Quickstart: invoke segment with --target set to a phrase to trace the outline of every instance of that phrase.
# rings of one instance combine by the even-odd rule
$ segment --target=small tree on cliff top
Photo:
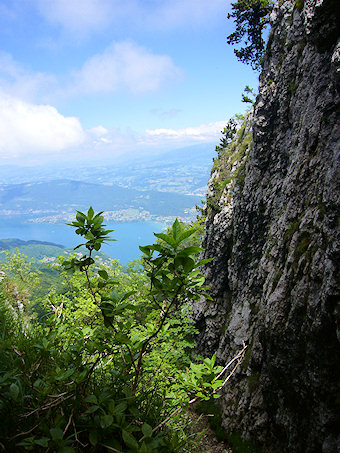
[[[261,62],[263,58],[265,50],[265,41],[263,37],[263,32],[269,22],[269,15],[273,4],[271,0],[238,0],[232,4],[232,12],[226,17],[234,19],[236,30],[227,37],[227,43],[232,45],[244,43],[244,46],[239,49],[234,49],[235,54],[239,60],[245,63],[250,64],[253,69],[258,70],[261,68]]]

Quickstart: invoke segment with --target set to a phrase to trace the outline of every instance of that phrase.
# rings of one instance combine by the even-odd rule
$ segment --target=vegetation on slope
[[[124,269],[116,262],[111,266],[96,267],[93,255],[108,238],[101,214],[95,214],[91,207],[86,214],[79,212],[73,225],[82,237],[86,253],[62,259],[63,269],[60,276],[66,283],[67,291],[62,293],[54,289],[39,301],[38,314],[30,293],[38,276],[28,264],[21,263],[16,269],[22,269],[21,277],[12,272],[2,273],[0,287],[0,450],[8,452],[32,451],[70,452],[153,452],[190,451],[191,440],[185,433],[186,418],[181,415],[181,410],[194,401],[218,396],[217,391],[223,385],[226,369],[215,365],[215,357],[191,361],[194,327],[190,318],[188,303],[206,292],[199,268],[204,262],[196,258],[201,248],[187,243],[195,232],[176,221],[168,232],[157,234],[157,243],[140,248],[143,253],[142,261]],[[21,278],[27,289],[26,298],[21,297],[16,284]]]

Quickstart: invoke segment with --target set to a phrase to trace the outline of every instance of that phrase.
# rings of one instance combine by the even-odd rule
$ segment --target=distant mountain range
[[[57,262],[56,258],[59,256],[66,256],[75,253],[72,248],[67,248],[62,245],[56,244],[50,242],[33,240],[25,241],[18,239],[0,239],[0,263],[6,259],[6,255],[2,252],[6,250],[12,253],[17,249],[29,259],[33,259],[37,263],[42,261],[46,263]],[[98,252],[94,252],[93,256],[101,263],[108,263],[111,259],[105,252],[100,251]],[[76,252],[86,253],[86,249],[82,247]]]
[[[161,153],[157,155],[141,156],[126,156],[124,161],[87,164],[79,162],[67,166],[55,164],[41,166],[37,165],[29,167],[17,166],[0,166],[0,184],[16,184],[32,182],[45,182],[53,180],[76,180],[89,183],[112,184],[127,188],[146,191],[150,190],[181,193],[182,194],[204,196],[215,150],[214,144],[201,144]]]

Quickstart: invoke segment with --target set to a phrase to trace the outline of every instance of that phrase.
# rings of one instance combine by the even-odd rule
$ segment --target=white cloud
[[[95,127],[94,127],[88,130],[90,134],[92,134],[97,137],[99,137],[101,138],[109,133],[109,130],[104,127],[100,125]]]
[[[103,31],[109,26],[115,26],[120,27],[122,23],[126,23],[130,27],[142,29],[174,29],[185,26],[211,26],[211,22],[219,18],[222,14],[226,15],[228,3],[224,0],[111,0],[33,0],[44,18],[52,24],[59,26],[63,29],[80,37],[95,31]]]
[[[67,30],[81,35],[91,31],[100,29],[107,26],[113,18],[113,4],[111,0],[36,0],[38,8],[41,13],[50,23],[58,25]]]
[[[83,66],[79,71],[75,71],[73,75],[73,81],[70,87],[66,90],[70,94],[85,94],[117,92],[125,89],[134,93],[142,93],[159,89],[163,84],[181,77],[181,70],[175,66],[171,58],[166,55],[156,55],[145,48],[129,41],[123,41],[125,42],[115,43],[108,47],[103,53],[92,56]]]
[[[221,135],[221,131],[226,126],[226,121],[220,121],[198,126],[176,129],[169,129],[163,128],[151,130],[146,130],[145,139],[145,143],[156,144],[166,143],[177,144],[181,144],[203,142],[209,142],[216,141]]]
[[[15,96],[28,101],[32,101],[38,98],[41,100],[48,96],[51,91],[53,92],[57,85],[57,82],[54,76],[39,72],[34,72],[22,66],[15,61],[10,54],[4,52],[0,52],[0,88],[9,95]]]
[[[10,96],[0,91],[0,154],[1,158],[23,157],[31,155],[38,155],[56,153],[69,148],[80,145],[85,140],[85,134],[78,119],[74,117],[66,117],[61,115],[54,107],[47,105],[35,105]]]

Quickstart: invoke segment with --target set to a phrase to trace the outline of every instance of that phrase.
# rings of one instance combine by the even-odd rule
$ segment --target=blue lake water
[[[113,258],[118,259],[125,265],[132,260],[140,257],[141,253],[139,249],[139,245],[143,245],[152,244],[156,239],[153,233],[160,233],[166,226],[156,222],[124,222],[122,223],[106,223],[106,228],[115,230],[110,236],[117,240],[101,247],[103,251]],[[28,240],[48,241],[68,247],[73,247],[80,243],[81,238],[74,233],[74,228],[63,224],[48,224],[26,223],[16,221],[12,219],[2,219],[0,226],[0,239],[9,238],[15,238],[27,241]]]

